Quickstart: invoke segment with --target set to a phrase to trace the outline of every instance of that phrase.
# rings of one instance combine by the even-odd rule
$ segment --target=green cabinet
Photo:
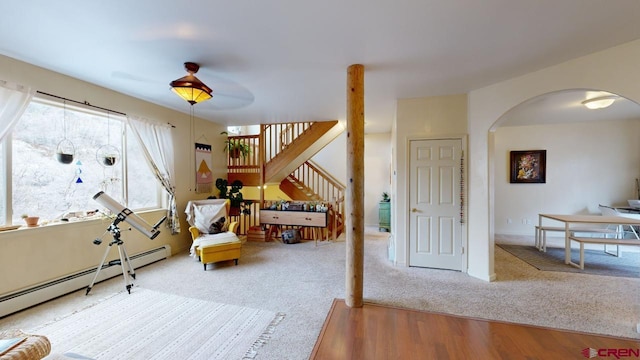
[[[391,217],[390,210],[391,210],[390,206],[390,202],[387,202],[383,201],[379,203],[379,231],[385,231],[390,232],[390,221]]]

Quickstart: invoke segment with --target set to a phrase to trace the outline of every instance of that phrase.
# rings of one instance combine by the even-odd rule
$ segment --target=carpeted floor
[[[547,252],[542,252],[533,246],[527,245],[496,244],[501,248],[538,269],[544,271],[553,271],[624,277],[640,278],[640,253],[636,252],[623,252],[622,257],[617,257],[607,254],[602,250],[585,250],[585,266],[584,271],[575,267],[564,263],[565,252],[563,248],[547,247]],[[572,249],[572,259],[576,264],[579,259],[579,249]]]
[[[487,282],[461,272],[397,266],[388,260],[388,234],[370,230],[365,235],[364,280],[364,297],[367,302],[480,318],[640,339],[635,327],[640,318],[639,307],[640,279],[538,270],[499,247],[495,247],[495,281]],[[210,266],[206,272],[196,260],[188,256],[188,247],[170,258],[137,270],[133,292],[140,288],[192,298],[287,314],[261,349],[255,359],[308,360],[334,298],[345,298],[345,272],[346,248],[344,240],[334,242],[315,244],[311,242],[288,245],[276,242],[266,243],[244,243],[238,266],[231,261]],[[123,290],[123,280],[121,276],[96,284],[87,297],[82,290],[10,316],[0,319],[0,329],[20,328],[28,330],[93,303],[97,300]],[[533,236],[513,243],[533,244]]]

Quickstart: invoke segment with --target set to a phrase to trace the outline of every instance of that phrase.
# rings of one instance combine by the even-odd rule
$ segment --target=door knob
[[[417,208],[412,208],[411,212],[418,212]]]

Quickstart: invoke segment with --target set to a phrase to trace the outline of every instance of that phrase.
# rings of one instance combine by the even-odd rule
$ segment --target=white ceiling
[[[618,97],[611,106],[603,109],[589,110],[581,103],[588,99],[593,99],[603,96],[612,96],[609,92],[572,89],[545,94],[528,100],[515,107],[502,116],[499,122],[499,126],[516,126],[550,124],[573,122],[609,121],[630,120],[640,120],[640,105],[626,98]]]
[[[196,76],[214,90],[214,99],[193,106],[196,116],[231,125],[248,125],[257,123],[344,119],[346,112],[346,69],[351,63],[365,64],[365,113],[368,132],[387,132],[394,117],[396,99],[465,93],[507,79],[640,38],[640,0],[482,0],[337,0],[311,1],[290,0],[248,1],[193,0],[21,1],[13,0],[0,6],[0,53],[30,63],[183,112],[189,113],[189,105],[169,90],[169,82],[185,75],[184,61],[198,62],[202,67]]]

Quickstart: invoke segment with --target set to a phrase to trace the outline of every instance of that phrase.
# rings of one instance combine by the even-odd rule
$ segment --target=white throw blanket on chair
[[[194,240],[190,249],[190,256],[197,257],[195,249],[200,246],[216,245],[228,243],[238,242],[240,241],[236,234],[232,232],[223,232],[225,233],[211,234],[204,234]]]
[[[194,240],[190,249],[190,255],[196,257],[195,248],[199,246],[203,246],[216,244],[229,243],[239,240],[235,233],[231,232],[227,232],[215,234],[209,234],[209,228],[212,223],[223,217],[228,221],[226,210],[226,199],[208,199],[204,200],[195,200],[189,201],[185,210],[187,221],[190,226],[195,226],[200,233],[200,236]]]

